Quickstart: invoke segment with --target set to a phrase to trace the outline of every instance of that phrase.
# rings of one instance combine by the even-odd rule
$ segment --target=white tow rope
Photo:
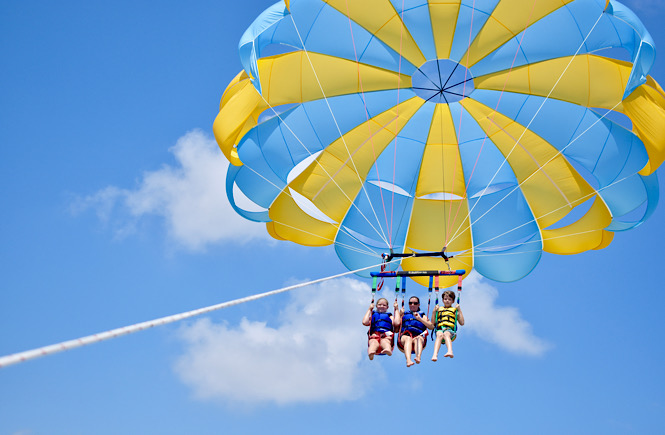
[[[375,265],[339,274],[262,293],[186,312],[139,323],[63,342],[0,357],[0,368],[48,355],[117,337],[144,330],[156,326],[160,326],[221,309],[244,303],[326,281],[341,277],[379,266]]]

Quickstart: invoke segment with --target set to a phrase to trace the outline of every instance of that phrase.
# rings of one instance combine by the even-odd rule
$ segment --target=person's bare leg
[[[382,353],[386,355],[390,356],[392,355],[392,351],[391,340],[388,338],[383,338],[382,337],[381,342]]]
[[[443,333],[441,331],[437,331],[435,341],[435,345],[433,355],[432,357],[432,361],[437,361],[438,359],[438,355],[441,344],[441,341],[443,337]]]
[[[402,335],[402,344],[404,349],[404,353],[406,358],[406,363],[407,367],[414,365],[414,363],[411,358],[411,356],[413,345],[413,340],[410,336],[406,335]]]
[[[414,338],[415,344],[416,355],[414,359],[418,365],[421,361],[421,357],[424,345],[424,337],[422,336],[418,336]]]
[[[371,340],[369,341],[368,350],[368,356],[370,360],[374,360],[373,359],[378,349],[380,344],[378,340]]]
[[[454,357],[452,347],[451,335],[450,331],[446,331],[443,335],[447,349],[447,353],[443,356],[446,357],[452,358]]]

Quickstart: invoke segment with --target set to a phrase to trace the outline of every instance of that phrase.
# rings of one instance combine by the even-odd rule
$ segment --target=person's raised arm
[[[464,318],[461,308],[458,303],[457,310],[457,320],[460,325],[464,325]]]
[[[434,330],[436,326],[437,320],[437,314],[439,306],[435,304],[432,314],[433,317],[430,323],[432,326],[432,327],[428,329]]]
[[[368,309],[363,318],[362,323],[365,326],[369,326],[371,325],[371,321],[372,313],[374,308],[374,304],[372,303],[371,303]]]
[[[394,315],[392,320],[393,326],[394,327],[398,327],[402,324],[401,323],[403,312],[399,309],[399,305],[396,299],[393,306],[394,308]]]
[[[420,317],[420,313],[415,312],[417,313],[414,313],[414,318],[415,318],[423,324],[426,328],[431,330],[434,329],[434,323],[430,322],[426,315]]]

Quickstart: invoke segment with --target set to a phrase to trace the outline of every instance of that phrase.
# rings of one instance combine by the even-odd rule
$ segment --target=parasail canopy
[[[476,270],[489,279],[506,282],[521,279],[535,267],[543,253],[572,254],[607,247],[616,231],[628,230],[648,219],[658,200],[656,170],[665,158],[665,92],[648,74],[656,55],[653,40],[636,15],[619,2],[602,0],[474,0],[440,2],[420,0],[293,0],[280,2],[263,12],[240,38],[239,51],[243,70],[226,88],[214,126],[215,137],[228,160],[227,195],[235,210],[245,218],[265,223],[272,237],[310,246],[332,245],[343,264],[352,271],[378,263],[383,252],[441,251],[446,246],[452,269]],[[391,263],[391,269],[428,270],[445,268],[442,258],[418,257]],[[442,277],[443,286],[455,284],[456,277]]]

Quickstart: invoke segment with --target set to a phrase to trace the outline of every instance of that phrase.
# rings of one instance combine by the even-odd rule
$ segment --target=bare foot
[[[375,355],[375,353],[370,353],[368,354],[369,360],[373,360]]]
[[[416,356],[414,359],[416,364],[420,364],[421,360],[419,356]]]
[[[434,362],[436,362],[438,359],[436,355],[434,356],[433,356],[431,360]]]
[[[414,362],[409,360],[408,360],[406,364],[408,368],[409,367],[411,366],[414,365]]]
[[[449,352],[445,354],[444,357],[454,358],[454,356],[452,352]]]
[[[392,355],[392,351],[390,350],[385,350],[381,353],[386,355],[388,356],[391,356]]]

